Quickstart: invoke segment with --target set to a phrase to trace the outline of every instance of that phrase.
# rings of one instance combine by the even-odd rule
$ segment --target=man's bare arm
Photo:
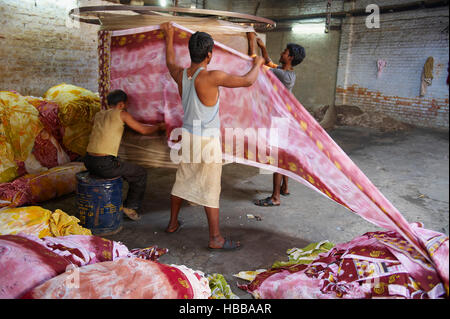
[[[165,35],[166,49],[166,64],[172,77],[179,86],[181,86],[182,78],[182,73],[183,69],[176,64],[175,59],[175,54],[173,44],[174,28],[170,22],[167,22],[160,25],[161,29]]]
[[[154,133],[160,130],[162,131],[165,130],[165,123],[160,123],[156,125],[146,125],[134,119],[128,112],[124,111],[122,111],[120,115],[125,124],[126,124],[132,129],[141,134],[145,135],[149,135]]]
[[[261,51],[261,53],[265,61],[265,65],[270,67],[273,68],[277,68],[275,67],[279,66],[272,62],[272,61],[269,56],[266,48],[263,42],[260,38],[256,38],[257,45],[260,47]]]
[[[261,66],[264,62],[264,59],[261,57],[254,57],[254,64],[251,70],[247,74],[240,76],[232,75],[222,71],[210,71],[211,80],[215,86],[222,86],[231,88],[240,87],[247,87],[252,85],[256,80]]]
[[[256,55],[254,46],[255,42],[255,38],[256,36],[255,32],[247,32],[248,46],[249,47],[248,54],[249,56],[254,57]]]

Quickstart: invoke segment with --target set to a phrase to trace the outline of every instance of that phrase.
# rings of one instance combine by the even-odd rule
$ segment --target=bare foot
[[[279,198],[277,199],[273,197],[271,197],[272,203],[275,205],[280,205],[281,203],[280,199]]]
[[[287,186],[284,185],[286,184],[283,184],[280,189],[280,193],[283,195],[289,195],[290,193]]]
[[[209,248],[221,248],[223,245],[225,241],[225,239],[221,236],[216,236],[218,237],[214,237],[210,238],[209,244]]]
[[[227,250],[239,248],[240,246],[240,241],[231,241],[230,239],[226,239],[221,236],[219,236],[214,238],[210,239],[208,248],[213,249],[227,249]]]
[[[177,219],[176,223],[169,223],[168,227],[166,228],[165,232],[169,233],[173,233],[177,231],[177,229],[178,231],[181,225],[181,224]]]

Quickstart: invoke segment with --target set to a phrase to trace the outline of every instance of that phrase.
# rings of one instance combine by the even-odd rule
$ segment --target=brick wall
[[[112,4],[104,1],[48,0],[1,0],[0,15],[0,78],[0,90],[15,90],[24,95],[42,96],[46,90],[53,86],[64,82],[80,86],[96,92],[97,88],[97,32],[98,26],[82,23],[78,25],[69,20],[67,14],[69,10],[80,5]]]
[[[356,17],[344,19],[342,24],[335,105],[346,105],[357,106],[366,111],[380,111],[396,119],[406,123],[422,127],[449,129],[449,91],[446,83],[449,58],[448,29],[448,6],[443,8],[425,9],[385,14],[381,14],[380,29],[368,29],[365,25],[365,17]],[[426,60],[431,55],[434,59],[434,78],[424,97],[419,97],[422,71]],[[388,63],[378,78],[377,76],[377,62],[380,58]]]
[[[325,18],[286,22],[278,21],[276,30],[267,33],[266,43],[269,56],[277,64],[281,53],[290,42],[302,45],[306,52],[306,58],[302,63],[294,68],[297,78],[295,85],[292,92],[305,108],[312,110],[327,105],[333,104],[335,99],[335,91],[340,34],[340,30],[333,30],[329,33],[303,34],[290,32],[291,23],[324,23]],[[231,10],[254,15],[256,10],[256,16],[278,18],[285,18],[326,12],[327,0],[285,0],[281,1],[269,0],[255,0],[243,1],[231,0]],[[333,0],[331,10],[333,12],[343,11],[343,0]],[[332,25],[340,25],[340,19],[332,19]]]

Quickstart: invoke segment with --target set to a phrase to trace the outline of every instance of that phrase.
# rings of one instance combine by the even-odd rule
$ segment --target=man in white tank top
[[[243,76],[232,75],[218,70],[208,71],[207,66],[212,58],[214,42],[209,34],[202,32],[197,32],[192,35],[189,41],[189,49],[191,60],[191,66],[185,70],[176,64],[173,44],[174,28],[170,23],[163,23],[161,28],[165,35],[166,47],[166,63],[172,77],[178,86],[179,93],[182,98],[185,112],[183,127],[183,136],[193,136],[190,128],[196,124],[187,121],[198,120],[201,124],[202,128],[210,126],[218,130],[220,126],[218,114],[219,88],[221,86],[231,88],[252,86],[265,59],[259,57],[255,58],[253,68]],[[204,206],[209,226],[209,239],[208,248],[213,249],[235,249],[241,247],[240,242],[222,237],[219,226],[219,205],[209,206],[204,205],[199,201],[220,195],[220,179],[222,167],[222,163],[202,163],[180,163],[177,172],[177,178],[172,190],[171,201],[171,217],[166,232],[173,233],[177,231],[181,225],[177,218],[183,200],[187,200]],[[191,190],[204,190],[205,193],[214,192],[214,194],[203,194],[199,191],[195,192]],[[191,86],[190,90],[183,89],[183,84]],[[212,140],[215,144],[218,140]]]

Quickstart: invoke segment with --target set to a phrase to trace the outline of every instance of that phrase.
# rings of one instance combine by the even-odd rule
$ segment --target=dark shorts
[[[124,202],[124,207],[138,210],[141,206],[146,187],[147,179],[147,171],[142,167],[136,164],[122,161],[118,157],[112,156],[92,156],[88,154],[82,159],[85,165],[90,174],[103,178],[108,178],[121,177],[130,184],[127,196]]]

